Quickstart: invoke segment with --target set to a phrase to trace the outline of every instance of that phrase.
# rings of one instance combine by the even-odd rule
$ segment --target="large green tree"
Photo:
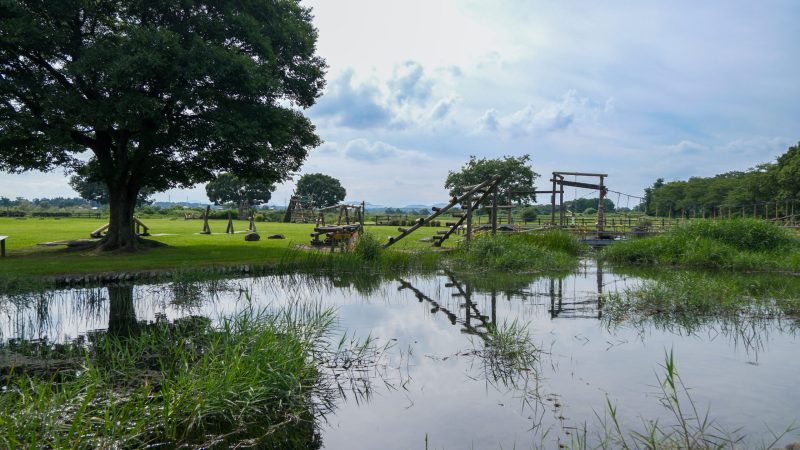
[[[298,181],[296,189],[296,194],[306,199],[313,207],[320,208],[336,205],[344,199],[346,195],[346,191],[338,179],[321,173],[303,175]]]
[[[512,200],[521,203],[533,203],[537,199],[533,193],[520,193],[515,191],[530,191],[534,189],[534,183],[538,175],[529,164],[530,156],[526,154],[519,157],[510,156],[494,159],[479,158],[470,155],[470,160],[458,171],[449,171],[444,187],[449,190],[450,196],[460,196],[466,186],[476,185],[494,176],[501,177],[498,192],[502,201]]]
[[[103,249],[135,249],[137,245],[132,218],[136,199],[143,185],[159,191],[174,187],[185,187],[213,179],[215,173],[230,171],[245,177],[284,180],[301,166],[309,150],[320,142],[310,121],[300,111],[312,105],[324,86],[325,62],[314,53],[317,37],[310,10],[295,0],[254,0],[235,2],[212,0],[160,1],[154,0],[5,0],[0,3],[0,171],[52,170],[60,166],[70,170],[86,169],[108,186],[111,226],[103,244]]]
[[[217,178],[206,185],[206,192],[210,200],[216,204],[228,203],[231,202],[248,207],[252,205],[268,203],[275,188],[274,183],[269,183],[262,180],[248,180],[229,173],[221,173]]]
[[[778,158],[775,170],[775,176],[781,196],[787,199],[800,199],[800,142],[796,145],[791,147],[782,155]]]
[[[107,184],[100,180],[90,178],[80,174],[76,174],[69,178],[69,185],[79,194],[82,199],[102,205],[108,205],[110,198]],[[150,197],[154,192],[147,187],[140,188],[138,197],[136,203],[137,207],[150,204],[154,201]]]

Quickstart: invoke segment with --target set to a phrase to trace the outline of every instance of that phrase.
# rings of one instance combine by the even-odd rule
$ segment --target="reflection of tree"
[[[136,317],[133,299],[133,285],[115,285],[107,287],[109,298],[109,310],[108,333],[113,336],[124,337],[128,337],[133,335],[137,332],[139,328]]]

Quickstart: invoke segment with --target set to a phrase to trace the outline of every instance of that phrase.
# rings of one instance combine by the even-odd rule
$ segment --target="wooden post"
[[[254,217],[254,210],[250,208],[249,223],[249,231],[252,232],[256,232],[256,229]]]
[[[600,180],[599,187],[600,185],[599,194],[599,202],[597,212],[597,229],[598,235],[604,231],[604,225],[605,219],[604,214],[605,206],[604,201],[606,193],[606,190],[604,186],[604,176],[599,176]]]
[[[208,220],[210,212],[210,205],[207,205],[207,207],[205,211],[203,219],[204,219],[203,229],[201,233],[202,234],[211,234],[210,225],[209,227]]]
[[[551,195],[551,225],[554,226],[555,224],[555,215],[556,193],[556,172],[553,172],[552,178],[553,186],[552,184],[552,189],[553,193]]]
[[[466,238],[468,245],[471,241],[472,235],[472,215],[473,211],[472,204],[472,194],[470,193],[467,197],[466,202],[467,200],[467,206],[466,227],[467,225],[466,234]]]
[[[229,210],[227,214],[228,222],[226,232],[226,234],[234,234],[234,229],[231,214]]]
[[[507,211],[507,221],[508,225],[512,225],[512,208],[510,207],[512,204],[512,195],[510,190],[509,189],[508,196],[508,203],[509,207]]]
[[[565,216],[564,192],[564,187],[562,183],[559,190],[559,226],[562,227],[564,226]]]
[[[361,202],[360,217],[360,223],[363,230],[365,223],[365,202],[363,201]]]
[[[498,221],[497,222],[498,206],[498,188],[499,182],[495,182],[495,183],[492,189],[492,204],[491,217],[492,235],[496,235],[497,231],[497,227]]]

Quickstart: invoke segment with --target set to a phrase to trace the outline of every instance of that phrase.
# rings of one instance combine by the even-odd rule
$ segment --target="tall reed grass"
[[[468,246],[464,241],[457,252],[451,256],[450,261],[456,268],[471,270],[509,270],[522,272],[529,271],[559,271],[570,270],[577,266],[578,259],[576,257],[582,249],[581,244],[573,237],[566,232],[552,230],[539,233],[518,233],[510,234],[500,233],[494,236],[487,234],[477,235]]]
[[[772,223],[750,219],[736,219],[734,220],[694,220],[675,227],[658,236],[619,242],[603,250],[601,257],[613,263],[655,266],[675,266],[697,268],[747,270],[756,271],[800,271],[800,239]]]
[[[212,327],[208,318],[190,318],[172,325],[157,324],[144,327],[131,337],[119,337],[105,333],[95,336],[83,350],[82,364],[71,368],[60,366],[55,372],[21,373],[9,370],[0,382],[0,448],[142,448],[150,446],[161,448],[227,448],[238,445],[265,448],[314,448],[320,445],[316,421],[334,407],[335,397],[342,388],[334,386],[338,379],[347,379],[336,374],[338,364],[346,360],[349,369],[372,348],[372,342],[341,342],[338,349],[329,340],[334,315],[330,312],[308,308],[290,307],[277,312],[245,311]]]

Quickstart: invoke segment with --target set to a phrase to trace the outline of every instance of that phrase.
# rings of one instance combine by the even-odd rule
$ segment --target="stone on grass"
[[[250,232],[245,235],[245,241],[258,241],[260,240],[260,236],[258,233],[254,232]]]

